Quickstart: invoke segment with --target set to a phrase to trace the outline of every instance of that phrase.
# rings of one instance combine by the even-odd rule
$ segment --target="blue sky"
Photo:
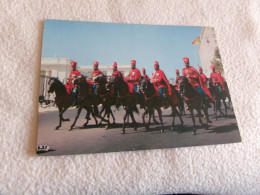
[[[202,27],[173,26],[151,25],[124,24],[106,23],[80,22],[72,21],[50,20],[46,20],[44,24],[44,28],[42,50],[42,58],[70,58],[78,62],[78,65],[92,65],[93,61],[99,61],[100,65],[112,64],[115,60],[119,64],[128,65],[132,59],[136,59],[138,69],[145,68],[149,77],[154,70],[153,65],[156,59],[159,63],[161,68],[165,73],[168,78],[175,78],[175,68],[181,69],[185,66],[181,58],[189,56],[191,65],[197,68],[198,62],[200,62],[198,51],[198,44],[192,45],[193,40],[201,34]]]

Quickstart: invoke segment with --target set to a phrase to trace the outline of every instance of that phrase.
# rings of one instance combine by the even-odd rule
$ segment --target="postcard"
[[[216,32],[214,27],[129,24],[46,20],[44,26],[42,49],[38,108],[39,112],[38,131],[36,151],[38,155],[64,155],[132,151],[223,144],[241,142],[241,140],[225,73],[221,59],[221,50],[218,46]]]

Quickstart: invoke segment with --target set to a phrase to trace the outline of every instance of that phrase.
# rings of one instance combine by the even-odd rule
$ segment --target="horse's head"
[[[51,77],[48,82],[49,88],[48,93],[53,93],[57,87],[58,82],[58,78],[52,77]]]
[[[178,85],[179,83],[179,88],[180,92],[183,92],[185,84],[189,81],[188,80],[187,78],[183,76],[179,76]]]
[[[107,83],[107,76],[103,75],[100,75],[96,77],[92,80],[96,83],[103,84]]]
[[[121,73],[118,73],[117,75],[110,77],[110,79],[108,81],[107,87],[108,89],[113,88],[114,88],[118,87],[119,84],[123,82],[124,82],[124,81],[123,77]]]
[[[73,84],[76,86],[81,86],[86,84],[87,82],[86,83],[86,78],[83,74],[82,76],[80,76],[75,79],[74,78]]]
[[[146,77],[141,76],[139,79],[140,89],[140,90],[143,94],[146,89],[148,85],[149,81]]]

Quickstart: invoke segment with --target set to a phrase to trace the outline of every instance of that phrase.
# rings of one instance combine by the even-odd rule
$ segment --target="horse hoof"
[[[70,127],[69,131],[71,131],[73,128],[74,127]]]
[[[108,130],[109,128],[108,124],[105,128],[105,130]]]
[[[58,126],[54,129],[57,130],[61,127],[59,126]]]
[[[160,132],[163,133],[164,133],[164,130],[162,128]]]
[[[124,132],[122,129],[121,134],[125,134],[125,130]]]
[[[87,128],[87,124],[84,124],[83,127],[86,128]]]
[[[137,127],[136,128],[135,126],[134,131],[137,131]]]

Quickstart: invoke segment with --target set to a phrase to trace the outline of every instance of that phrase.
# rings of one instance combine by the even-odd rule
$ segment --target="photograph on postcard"
[[[37,145],[36,152],[40,155],[63,155],[128,151],[171,148],[233,143],[241,142],[237,123],[227,82],[225,78],[226,74],[221,59],[221,50],[218,46],[216,32],[213,27],[128,24],[87,22],[52,20],[46,20],[44,24],[41,63],[38,110],[39,108]]]

